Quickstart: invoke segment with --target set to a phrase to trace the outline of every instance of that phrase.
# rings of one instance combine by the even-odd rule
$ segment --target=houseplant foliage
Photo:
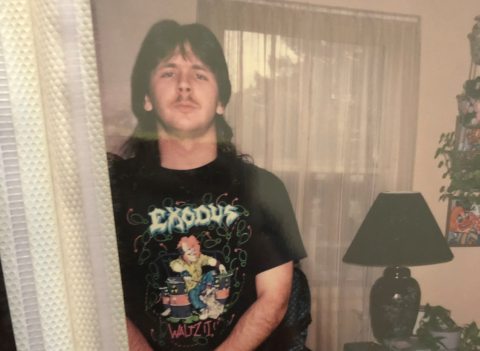
[[[450,180],[450,185],[440,187],[440,200],[456,200],[461,202],[467,208],[471,205],[479,202],[480,198],[480,77],[466,81],[464,85],[464,92],[457,96],[458,107],[457,128],[456,132],[444,133],[440,136],[439,145],[434,158],[439,159],[438,167],[444,169],[443,178]]]
[[[459,351],[480,351],[480,330],[474,321],[463,328],[462,334],[461,334]]]
[[[456,333],[456,337],[459,338],[461,329],[450,316],[450,311],[441,306],[430,306],[428,303],[425,307],[425,311],[418,328],[417,333],[420,343],[433,351],[441,350],[447,348],[447,342],[446,338],[449,333]]]
[[[417,336],[420,344],[432,351],[443,350],[447,348],[451,351],[452,347],[447,339],[447,335],[453,336],[459,344],[453,348],[459,351],[480,351],[480,330],[475,322],[471,322],[463,327],[458,326],[454,320],[450,317],[450,311],[442,306],[432,306],[427,304],[424,309],[425,313],[420,321],[419,327],[417,331]]]

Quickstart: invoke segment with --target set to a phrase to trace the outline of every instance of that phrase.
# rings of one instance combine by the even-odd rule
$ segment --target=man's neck
[[[179,170],[186,170],[198,168],[211,162],[217,158],[217,151],[216,134],[212,135],[195,138],[182,139],[173,137],[160,132],[159,135],[159,144],[158,142],[161,166],[165,168]]]

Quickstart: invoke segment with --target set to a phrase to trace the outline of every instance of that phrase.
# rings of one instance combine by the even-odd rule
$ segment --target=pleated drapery
[[[3,0],[0,10],[0,252],[17,346],[18,350],[127,350],[125,321],[104,143],[90,2],[85,0],[62,1],[50,0]]]

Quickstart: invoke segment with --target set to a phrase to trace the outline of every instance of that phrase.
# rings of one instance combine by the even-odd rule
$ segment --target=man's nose
[[[178,88],[180,93],[190,93],[191,89],[191,87],[188,76],[184,74],[182,74],[181,76],[180,74]]]

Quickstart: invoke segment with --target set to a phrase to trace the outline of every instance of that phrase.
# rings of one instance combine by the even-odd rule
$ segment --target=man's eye
[[[174,76],[174,72],[170,71],[164,71],[166,72],[162,72],[160,76],[162,78],[169,78]]]
[[[202,80],[208,80],[208,77],[206,75],[199,73],[197,73],[196,76],[197,79]]]

